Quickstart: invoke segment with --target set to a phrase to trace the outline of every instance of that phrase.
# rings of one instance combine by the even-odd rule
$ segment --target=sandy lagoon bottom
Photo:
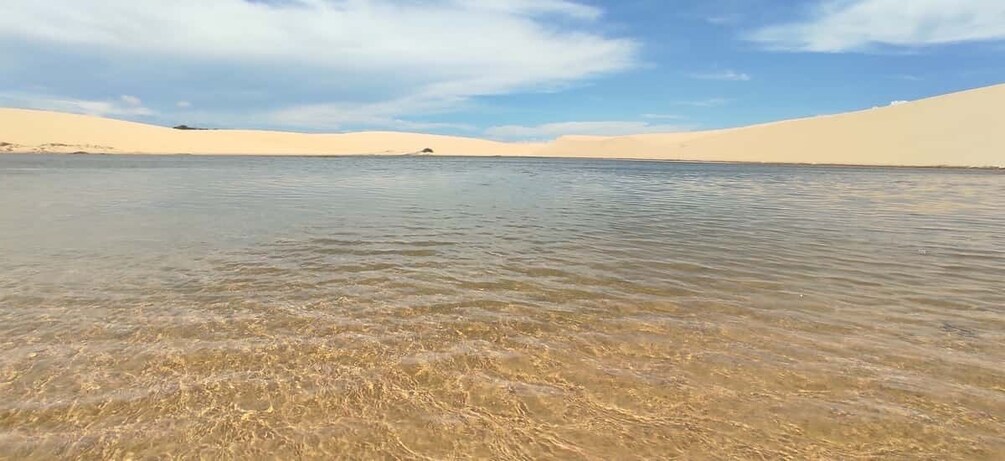
[[[1005,451],[1005,370],[1005,175],[983,171],[728,165],[527,159],[411,158],[261,158],[0,156],[0,458],[232,458],[759,459],[994,459]]]

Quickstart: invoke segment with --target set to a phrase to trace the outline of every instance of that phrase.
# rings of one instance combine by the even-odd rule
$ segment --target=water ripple
[[[1004,450],[1005,364],[1005,175],[965,170],[806,167],[524,159],[411,158],[267,158],[3,156],[0,164],[0,458],[179,457],[526,458],[638,459],[672,457],[843,459],[897,458],[992,459]]]

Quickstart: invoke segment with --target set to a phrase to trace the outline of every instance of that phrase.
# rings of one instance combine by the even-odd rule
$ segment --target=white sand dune
[[[317,134],[232,130],[188,131],[82,115],[18,109],[0,109],[0,152],[111,153],[166,154],[333,155],[366,154],[410,154],[430,147],[438,155],[484,155],[625,158],[709,161],[936,166],[1005,166],[1005,84],[857,112],[715,131],[639,135],[615,137],[567,136],[548,143],[508,143],[470,138],[395,132],[366,132],[342,134]]]

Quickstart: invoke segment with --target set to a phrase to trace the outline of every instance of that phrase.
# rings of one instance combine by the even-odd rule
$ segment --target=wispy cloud
[[[686,125],[654,124],[642,121],[574,121],[568,122],[551,123],[531,126],[517,125],[495,126],[486,130],[485,134],[492,138],[506,140],[549,140],[563,136],[574,135],[617,136],[639,134],[688,131],[694,127]]]
[[[641,115],[641,118],[648,119],[676,120],[680,120],[687,119],[687,117],[682,115],[674,114],[649,113],[648,113]]]
[[[174,102],[198,93],[200,112],[241,113],[250,119],[295,123],[309,121],[313,128],[346,128],[340,125],[321,126],[322,121],[350,123],[354,118],[401,126],[405,120],[422,117],[428,111],[451,111],[464,106],[472,98],[556,88],[637,66],[640,44],[632,39],[609,36],[600,22],[604,10],[576,0],[487,0],[475,2],[459,0],[298,0],[294,1],[234,0],[5,0],[0,18],[0,41],[19,44],[3,59],[25,76],[43,72],[38,55],[72,54],[76,66],[83,67],[73,85],[62,84],[69,100],[80,87],[101,88],[110,77],[123,82],[143,81],[149,88],[163,88],[161,103],[175,110],[187,108]],[[296,115],[308,113],[325,115],[314,119]]]
[[[591,21],[599,19],[604,13],[599,8],[566,0],[480,0],[475,4],[467,0],[453,0],[454,4],[502,12],[508,14],[515,15],[556,14],[572,18]]]
[[[681,101],[674,103],[677,105],[695,107],[705,108],[722,106],[732,102],[732,99],[715,97],[716,98],[710,98],[698,100],[686,101]]]
[[[863,51],[882,47],[908,47],[981,41],[1005,40],[1005,1],[998,0],[895,0],[824,0],[818,2],[805,20],[765,27],[752,33],[748,38],[770,49],[791,51],[834,52]]]
[[[10,93],[0,93],[0,105],[33,109],[66,112],[88,115],[112,117],[142,117],[156,115],[155,111],[145,106],[140,98],[129,95],[123,95],[115,99],[101,100],[92,100],[56,97],[51,95],[9,92]]]
[[[452,95],[431,91],[373,103],[325,103],[290,106],[264,114],[264,119],[276,125],[301,127],[311,129],[331,129],[341,127],[360,127],[368,129],[381,128],[399,130],[411,130],[450,129],[469,130],[474,128],[463,124],[420,122],[409,120],[408,115],[423,115],[440,114],[458,109],[464,106],[469,97]]]
[[[722,71],[702,72],[688,74],[692,78],[706,80],[735,81],[750,81],[752,78],[749,74],[732,70],[720,70]]]
[[[721,26],[732,25],[738,23],[740,20],[740,15],[721,15],[709,16],[704,18],[707,23],[714,25]]]
[[[263,115],[263,119],[274,125],[283,126],[294,126],[314,130],[332,130],[344,127],[353,127],[357,129],[385,129],[409,131],[448,129],[466,131],[474,130],[472,126],[463,124],[413,121],[405,116],[409,114],[435,114],[458,108],[454,103],[431,100],[414,100],[406,98],[402,99],[370,104],[351,104],[331,103],[295,106],[277,110]]]

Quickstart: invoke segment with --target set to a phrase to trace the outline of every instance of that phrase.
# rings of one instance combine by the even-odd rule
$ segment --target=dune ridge
[[[23,109],[0,109],[0,153],[100,153],[242,155],[401,155],[419,153],[428,147],[437,155],[580,157],[700,161],[925,166],[1005,167],[1005,83],[901,104],[854,112],[720,130],[607,137],[597,136],[565,136],[545,143],[519,143],[450,136],[397,132],[363,132],[339,134],[314,134],[268,131],[232,130],[183,130],[90,116]]]

